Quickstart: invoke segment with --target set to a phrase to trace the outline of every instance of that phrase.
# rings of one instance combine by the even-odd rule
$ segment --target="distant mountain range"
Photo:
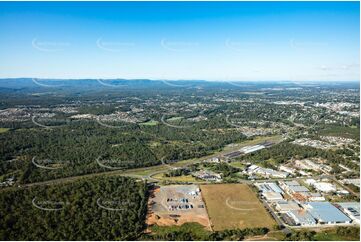
[[[74,90],[95,90],[101,88],[131,88],[135,89],[152,88],[245,88],[247,89],[251,87],[264,88],[273,88],[280,87],[284,88],[297,87],[331,86],[335,87],[340,86],[349,86],[349,88],[359,88],[359,82],[335,82],[331,83],[319,82],[302,82],[280,81],[275,82],[267,81],[232,82],[220,81],[188,80],[181,80],[177,81],[171,80],[130,79],[49,79],[27,78],[7,78],[3,79],[0,79],[0,92],[13,91],[33,91],[41,89]]]

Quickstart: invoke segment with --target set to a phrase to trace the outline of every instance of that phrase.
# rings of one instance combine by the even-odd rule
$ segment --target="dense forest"
[[[0,135],[0,154],[2,161],[0,165],[0,175],[7,174],[16,174],[21,183],[27,183],[83,174],[100,172],[110,170],[105,167],[117,169],[125,169],[150,166],[160,164],[162,160],[169,161],[200,157],[211,153],[229,143],[245,140],[245,136],[239,133],[200,130],[195,128],[178,130],[164,125],[160,126],[142,127],[131,125],[123,129],[110,129],[91,122],[83,122],[52,129],[44,129],[40,128],[11,130]],[[41,169],[33,163],[50,168],[48,169]]]
[[[147,188],[145,183],[136,181],[132,179],[123,177],[104,177],[79,180],[78,182],[47,186],[39,186],[22,189],[4,191],[0,193],[0,212],[1,216],[0,225],[0,240],[134,240],[138,238],[145,228],[145,223],[147,196]]]

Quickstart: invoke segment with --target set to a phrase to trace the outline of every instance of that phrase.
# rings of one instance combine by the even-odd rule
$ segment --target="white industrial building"
[[[279,168],[280,171],[283,171],[291,174],[295,174],[297,170],[293,168],[285,166],[286,165],[281,165]]]
[[[284,178],[288,177],[290,173],[278,171],[272,169],[260,167],[256,165],[251,165],[251,166],[247,168],[247,173],[250,174],[256,174],[260,175],[264,177]]]
[[[262,196],[268,201],[271,202],[275,202],[283,200],[283,196],[279,193],[275,192],[265,192],[261,194],[263,195]]]
[[[283,181],[285,182],[280,182],[281,187],[285,190],[291,194],[295,193],[308,192],[309,192],[309,189],[301,185],[296,181]]]
[[[317,181],[316,180],[311,178],[312,179],[306,179],[305,182],[307,185],[313,186]]]
[[[282,194],[284,193],[283,191],[276,183],[272,182],[266,182],[262,183],[255,183],[255,186],[262,192],[274,192]]]
[[[316,225],[317,222],[311,214],[304,210],[291,210],[287,212],[287,215],[293,219],[296,225],[303,226],[309,226]]]
[[[336,192],[337,189],[336,186],[330,183],[326,182],[317,182],[313,184],[313,187],[317,190],[321,192],[327,193]]]
[[[283,200],[283,198],[282,194],[284,193],[282,189],[275,183],[268,183],[264,182],[266,183],[255,183],[255,185],[259,190],[262,194],[262,195],[267,201],[274,202],[278,201]]]
[[[263,145],[255,145],[253,146],[247,146],[240,149],[239,151],[245,154],[251,153],[265,148],[267,147]]]
[[[281,200],[283,201],[280,201],[276,202],[275,207],[279,212],[287,212],[291,210],[296,210],[300,209],[300,207],[296,202],[291,200],[292,201]]]
[[[325,201],[325,198],[319,193],[313,193],[311,192],[307,194],[308,196],[308,200],[311,201],[317,202],[318,201]]]
[[[289,185],[288,190],[291,194],[296,193],[309,192],[309,189],[307,187],[300,185],[298,186],[290,186]]]

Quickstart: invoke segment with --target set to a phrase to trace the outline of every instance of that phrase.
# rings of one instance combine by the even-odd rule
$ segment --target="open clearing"
[[[0,133],[4,133],[8,131],[10,129],[8,128],[0,128]]]
[[[355,126],[356,127],[347,127],[332,125],[327,125],[326,127],[318,132],[319,135],[330,136],[345,137],[343,138],[359,139],[360,129]]]
[[[166,177],[164,174],[166,173],[159,173],[151,177],[158,180],[166,181],[177,182],[197,182],[196,178],[192,177],[194,176],[188,175],[177,176],[171,177]]]
[[[246,228],[263,227],[273,228],[271,227],[276,223],[267,212],[254,193],[247,184],[215,184],[213,185],[202,185],[201,187],[202,195],[205,201],[210,220],[211,220],[212,228],[217,231],[228,229],[233,229],[238,228],[242,229]]]
[[[204,226],[208,229],[210,229],[210,224],[206,208],[202,198],[198,185],[172,185],[170,186],[166,186],[158,187],[152,191],[148,203],[148,214],[146,223],[149,225],[167,226],[180,225],[191,222],[196,222]]]
[[[267,141],[278,143],[283,139],[280,135],[274,135],[272,136],[267,136],[255,137],[254,139],[250,140],[243,141],[239,143],[232,144],[232,145],[225,146],[221,151],[217,151],[209,155],[207,155],[202,157],[194,158],[186,160],[179,161],[171,165],[174,167],[181,167],[186,165],[193,164],[202,160],[208,159],[216,156],[220,156],[230,152],[238,150],[246,146],[253,145]]]
[[[140,125],[149,126],[154,126],[159,124],[159,122],[154,120],[151,120],[146,122],[140,123]]]

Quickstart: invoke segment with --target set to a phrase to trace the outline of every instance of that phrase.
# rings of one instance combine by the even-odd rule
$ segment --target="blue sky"
[[[34,2],[0,2],[0,77],[77,78],[140,78],[163,79],[244,80],[343,81],[359,80],[360,27],[359,12],[359,2],[152,2]]]

